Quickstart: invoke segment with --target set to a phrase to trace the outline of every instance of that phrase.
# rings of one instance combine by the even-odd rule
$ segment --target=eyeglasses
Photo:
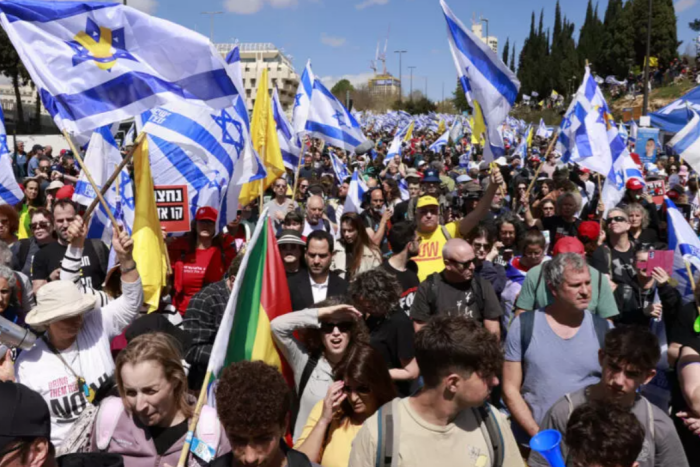
[[[475,250],[479,250],[483,249],[484,250],[488,250],[489,246],[489,244],[487,243],[473,242],[472,245]]]
[[[345,383],[343,390],[346,394],[351,394],[349,393],[354,392],[359,395],[368,395],[370,392],[370,388],[366,386],[360,386],[352,387],[354,386],[347,384],[349,383]]]
[[[608,218],[608,222],[614,222],[619,223],[624,222],[628,222],[628,219],[622,216],[613,216],[615,217]]]
[[[30,229],[33,230],[40,229],[38,228],[44,229],[48,229],[50,225],[48,222],[38,222],[36,223],[31,223],[30,225]]]
[[[298,186],[300,187],[298,188],[303,189],[307,189],[309,185],[307,184],[303,184]]]
[[[475,264],[475,259],[467,260],[469,261],[460,262],[452,259],[448,259],[448,261],[452,262],[453,264],[458,265],[463,269],[468,269],[473,265]]]
[[[344,322],[340,322],[336,323],[332,322],[322,322],[320,326],[321,331],[325,334],[329,334],[333,333],[335,328],[338,328],[339,332],[344,333],[351,331],[354,323],[346,321]]]

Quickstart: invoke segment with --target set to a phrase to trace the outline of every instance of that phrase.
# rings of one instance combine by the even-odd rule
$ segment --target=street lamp
[[[413,84],[413,70],[417,67],[415,66],[410,66],[408,67],[410,70],[410,91],[409,98],[412,102]]]
[[[210,40],[213,44],[214,40],[214,26],[213,19],[214,21],[214,16],[219,15],[224,13],[220,11],[216,11],[214,12],[201,12],[201,14],[210,16]]]
[[[404,50],[398,50],[394,52],[398,54],[399,54],[400,67],[399,78],[400,84],[399,82],[399,87],[400,91],[399,100],[402,100],[402,55],[408,51]]]
[[[643,115],[647,115],[648,111],[649,95],[649,78],[650,56],[651,37],[652,17],[652,0],[649,0],[648,20],[647,31],[647,37],[646,52],[644,72],[644,80]]]

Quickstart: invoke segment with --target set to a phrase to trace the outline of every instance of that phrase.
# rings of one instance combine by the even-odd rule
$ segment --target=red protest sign
[[[180,186],[155,186],[154,189],[158,215],[161,225],[169,233],[182,232],[186,232],[190,230],[190,216],[187,189],[186,185]]]

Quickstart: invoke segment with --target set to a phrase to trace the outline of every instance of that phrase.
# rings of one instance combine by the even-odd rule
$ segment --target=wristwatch
[[[132,271],[136,269],[137,267],[136,262],[132,262],[134,263],[129,267],[125,268],[124,267],[120,265],[120,270],[122,274],[124,274]]]

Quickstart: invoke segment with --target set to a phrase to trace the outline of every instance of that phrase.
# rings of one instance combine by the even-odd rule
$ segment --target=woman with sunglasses
[[[55,241],[53,225],[53,215],[46,209],[41,207],[32,210],[30,216],[30,229],[32,234],[29,238],[23,239],[18,242],[12,247],[13,257],[13,268],[30,277],[33,260],[36,254],[42,249]]]
[[[301,435],[294,445],[295,449],[306,454],[310,461],[329,467],[344,467],[348,465],[352,443],[364,421],[376,412],[379,407],[394,399],[397,395],[386,365],[381,355],[369,345],[359,344],[352,347],[334,372],[335,380],[329,388],[324,399],[316,404],[311,412]]]
[[[629,217],[623,208],[614,208],[609,211],[607,221],[608,229],[607,238],[611,253],[611,278],[614,284],[618,286],[622,284],[632,285],[636,280],[636,274],[634,268],[634,253],[635,249],[629,235],[630,226]]]
[[[344,304],[336,297],[316,303],[316,307],[279,316],[271,322],[271,329],[274,340],[293,371],[298,399],[296,415],[292,420],[292,433],[295,441],[300,437],[306,421],[314,406],[324,398],[333,381],[333,371],[347,353],[350,348],[360,343],[369,343],[368,331],[360,319],[361,315],[354,307]],[[298,330],[299,337],[294,336]]]
[[[310,180],[304,177],[300,177],[298,181],[297,187],[297,191],[295,196],[296,198],[295,200],[300,209],[305,209],[307,198],[308,200],[308,189],[310,185]]]
[[[556,209],[554,200],[547,199],[542,201],[540,205],[540,210],[542,214],[541,218],[547,218],[551,217],[555,215],[555,209]]]
[[[27,238],[31,235],[29,210],[35,208],[43,207],[43,202],[40,191],[40,181],[37,179],[26,179],[24,185],[24,197],[22,201],[14,207],[19,212],[19,221],[18,238],[23,239]]]
[[[339,272],[343,272],[342,276],[348,281],[357,274],[378,267],[382,262],[382,257],[381,250],[370,239],[365,226],[360,217],[354,212],[342,214],[340,222],[341,230],[341,239],[335,244],[331,269]]]

